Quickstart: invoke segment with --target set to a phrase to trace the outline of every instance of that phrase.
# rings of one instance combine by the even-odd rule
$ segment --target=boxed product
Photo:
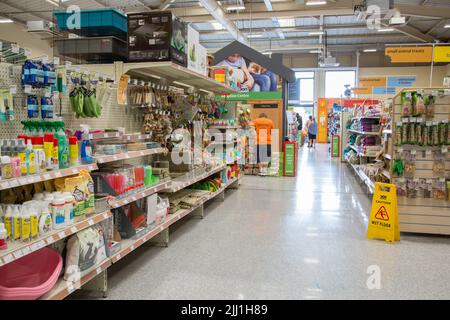
[[[199,73],[198,68],[199,63],[198,56],[198,48],[200,44],[199,39],[199,33],[193,27],[189,26],[188,25],[187,31],[188,47],[187,68]]]
[[[172,61],[183,66],[187,66],[187,56],[186,52],[187,42],[187,24],[175,16],[170,12],[166,11],[164,12],[155,12],[133,13],[128,15],[128,55],[129,61]]]

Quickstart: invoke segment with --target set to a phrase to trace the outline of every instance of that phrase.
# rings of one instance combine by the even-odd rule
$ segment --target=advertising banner
[[[361,77],[359,81],[361,87],[367,88],[376,87],[385,87],[387,83],[387,81],[386,76],[378,76],[374,77]]]
[[[450,46],[436,46],[434,50],[434,61],[438,63],[439,62],[447,63],[450,62]]]
[[[281,92],[278,88],[281,83],[279,76],[258,63],[250,61],[237,52],[220,61],[215,67],[225,67],[227,74],[224,79],[229,79],[233,87],[237,87],[242,93],[227,95],[226,100],[238,100],[279,99],[282,97]]]

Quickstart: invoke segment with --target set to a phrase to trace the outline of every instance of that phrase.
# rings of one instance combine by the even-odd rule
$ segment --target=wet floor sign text
[[[400,241],[400,235],[398,222],[397,194],[395,185],[383,183],[375,183],[375,190],[373,198],[369,222],[367,232],[367,239],[383,239],[388,242],[394,243],[396,241]]]

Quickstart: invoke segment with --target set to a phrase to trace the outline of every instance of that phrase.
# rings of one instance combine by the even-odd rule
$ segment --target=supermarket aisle
[[[203,221],[191,218],[178,226],[171,235],[171,241],[168,248],[147,247],[138,250],[109,270],[109,299],[330,299],[396,298],[400,299],[429,298],[450,298],[450,277],[447,270],[450,263],[449,238],[402,235],[401,244],[389,245],[379,241],[365,241],[365,231],[370,203],[345,165],[329,159],[326,145],[321,145],[314,151],[302,148],[299,163],[299,175],[297,179],[279,178],[245,177],[239,191],[228,191],[226,201],[211,204]],[[378,265],[381,269],[381,290],[369,290],[366,285],[368,275],[367,268],[371,265]]]

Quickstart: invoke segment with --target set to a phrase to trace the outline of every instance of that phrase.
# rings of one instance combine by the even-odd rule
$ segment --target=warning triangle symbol
[[[382,206],[375,215],[375,218],[379,220],[388,221],[389,221],[389,216],[384,206]]]

